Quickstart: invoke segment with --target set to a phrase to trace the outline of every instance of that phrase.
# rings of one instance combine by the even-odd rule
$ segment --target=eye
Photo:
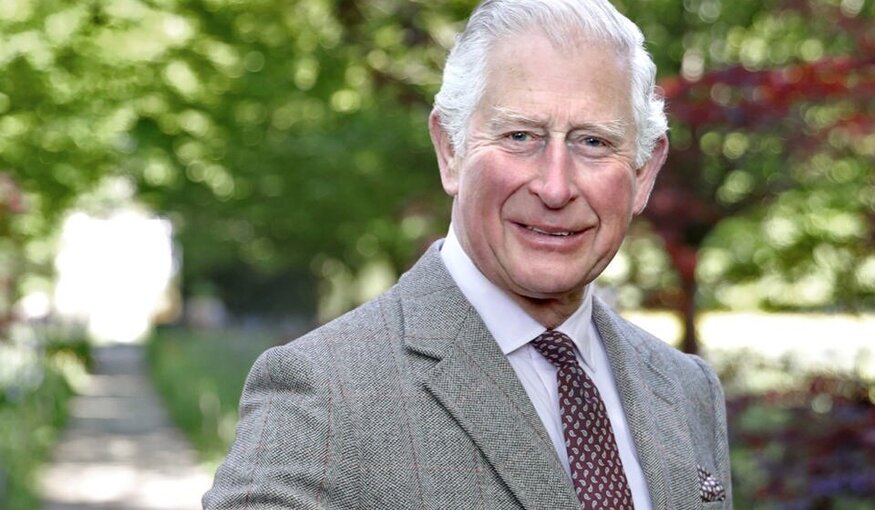
[[[531,133],[522,131],[515,131],[517,132],[512,132],[507,135],[510,140],[514,142],[518,142],[521,143],[530,141],[534,138]]]
[[[599,157],[606,156],[613,151],[613,145],[603,138],[591,135],[581,135],[573,140],[573,145],[580,154],[589,157]]]
[[[501,135],[501,145],[508,151],[518,153],[528,153],[536,149],[541,145],[543,138],[537,133],[530,131],[510,131]]]

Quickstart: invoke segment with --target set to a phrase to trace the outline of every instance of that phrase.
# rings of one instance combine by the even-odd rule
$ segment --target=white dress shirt
[[[556,368],[529,343],[547,329],[531,317],[502,290],[486,278],[477,268],[461,247],[451,225],[447,236],[441,248],[441,257],[454,281],[478,313],[515,371],[533,404],[551,439],[566,473],[571,477],[559,407]],[[597,387],[606,406],[633,498],[636,510],[651,510],[650,497],[633,440],[603,343],[592,321],[592,291],[588,285],[580,308],[560,326],[555,329],[569,335],[576,348],[578,361]]]

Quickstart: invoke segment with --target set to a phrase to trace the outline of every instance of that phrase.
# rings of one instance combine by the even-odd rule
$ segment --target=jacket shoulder
[[[639,357],[659,366],[669,372],[681,376],[701,378],[704,370],[706,376],[713,376],[713,371],[699,356],[683,352],[622,316],[603,303],[599,302],[597,316],[601,316],[601,322],[610,322],[613,328],[620,332],[623,339],[638,353]]]
[[[318,360],[326,358],[336,361],[338,357],[349,351],[359,351],[366,348],[374,348],[401,337],[402,333],[402,322],[400,318],[400,305],[395,287],[385,293],[298,337],[291,339],[275,349],[280,356],[286,355],[314,357]]]

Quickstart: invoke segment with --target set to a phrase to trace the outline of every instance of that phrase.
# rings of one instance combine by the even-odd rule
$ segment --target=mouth
[[[575,235],[579,233],[579,231],[557,229],[537,227],[532,225],[519,224],[526,230],[538,234],[552,237],[556,237],[560,238],[565,237],[569,237]]]

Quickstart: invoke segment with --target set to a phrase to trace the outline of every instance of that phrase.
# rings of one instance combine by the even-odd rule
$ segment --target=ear
[[[443,188],[448,195],[455,197],[458,192],[458,174],[456,166],[456,154],[450,137],[441,124],[439,115],[437,111],[433,110],[429,117],[429,129],[430,135],[436,154]]]
[[[636,171],[636,190],[634,200],[634,214],[638,215],[643,211],[646,206],[656,181],[657,176],[665,161],[668,153],[669,144],[667,136],[663,135],[657,141],[649,159],[645,164]]]

